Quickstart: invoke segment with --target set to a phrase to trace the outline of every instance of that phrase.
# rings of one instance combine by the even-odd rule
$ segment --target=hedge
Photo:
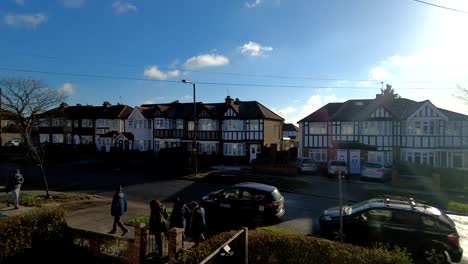
[[[254,264],[259,263],[348,263],[352,263],[365,264],[369,263],[390,264],[400,264],[413,263],[408,254],[401,250],[397,249],[391,251],[384,247],[372,248],[365,248],[331,241],[319,238],[301,235],[284,234],[256,231],[249,231],[249,263]],[[202,243],[197,247],[183,253],[177,259],[177,264],[194,264],[200,262],[237,232],[231,231],[219,234]]]
[[[52,208],[46,207],[32,210],[31,212],[21,215],[7,217],[0,219],[0,256],[5,257],[10,257],[24,253],[25,251],[34,247],[42,247],[48,243],[58,242],[63,240],[68,233],[68,229],[65,221],[63,209],[56,207]]]

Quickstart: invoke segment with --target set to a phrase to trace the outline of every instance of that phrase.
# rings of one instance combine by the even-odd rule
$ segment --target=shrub
[[[408,254],[400,250],[392,251],[385,247],[369,248],[365,248],[331,241],[319,238],[299,235],[253,231],[249,231],[249,262],[254,264],[259,263],[362,263],[399,264],[412,263],[411,259]],[[183,264],[199,263],[206,257],[235,234],[234,230],[217,235],[202,243],[199,246],[180,255],[177,262]]]
[[[450,211],[452,211],[463,214],[468,214],[468,204],[466,203],[462,203],[453,201],[449,201],[447,208]]]
[[[35,209],[26,214],[2,218],[0,221],[0,256],[8,257],[23,253],[26,250],[35,247],[44,247],[47,243],[51,243],[61,241],[68,233],[68,229],[65,221],[63,208],[42,208],[40,209]]]

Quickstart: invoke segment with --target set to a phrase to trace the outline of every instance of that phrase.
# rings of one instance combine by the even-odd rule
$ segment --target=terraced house
[[[260,153],[263,146],[275,146],[280,150],[281,144],[282,126],[284,119],[256,101],[241,101],[237,99],[233,99],[228,96],[223,103],[196,103],[196,117],[193,103],[180,103],[176,101],[169,104],[147,104],[140,106],[148,111],[153,111],[153,133],[154,151],[158,151],[163,148],[168,148],[181,146],[188,150],[192,150],[195,133],[195,118],[197,127],[196,131],[197,144],[196,148],[199,154],[219,155],[247,161],[252,161]]]
[[[341,103],[329,103],[298,122],[300,127],[300,155],[304,157],[310,157],[320,162],[325,162],[331,159],[346,160],[351,173],[359,173],[362,161],[379,162],[391,164],[395,161],[400,160],[439,167],[455,168],[468,167],[468,116],[436,107],[428,100],[418,102],[403,98],[395,98],[390,95],[377,95],[375,99],[361,99],[351,100]]]
[[[79,105],[70,106],[65,103],[38,116],[38,121],[35,129],[33,133],[38,143],[67,144],[82,145],[96,145],[98,150],[102,150],[109,151],[111,146],[114,146],[113,138],[108,136],[111,134],[120,133],[125,131],[124,121],[128,116],[132,110],[132,108],[122,104],[112,105],[108,102],[104,102],[102,106]]]

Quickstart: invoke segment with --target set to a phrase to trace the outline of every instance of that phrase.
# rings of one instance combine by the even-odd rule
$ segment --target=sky
[[[105,101],[133,106],[149,103],[193,102],[192,86],[181,81],[185,79],[196,84],[196,101],[207,103],[223,102],[227,95],[245,101],[258,101],[290,122],[295,123],[329,102],[343,102],[349,99],[372,99],[387,82],[403,97],[417,101],[429,100],[437,107],[468,114],[468,106],[457,97],[460,93],[458,87],[468,87],[468,0],[427,0],[427,2],[463,11],[459,12],[428,5],[412,0],[158,0],[0,0],[0,77],[27,77],[41,80],[68,96],[68,104],[100,105]]]

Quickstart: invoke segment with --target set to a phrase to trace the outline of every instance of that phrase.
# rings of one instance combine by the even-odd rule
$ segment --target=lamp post
[[[197,120],[196,101],[196,84],[193,82],[188,81],[184,79],[183,81],[182,79],[182,83],[187,84],[192,84],[193,90],[193,94],[194,114],[194,128],[193,147],[192,149],[195,153],[195,176],[197,176],[198,169],[197,160],[197,151],[198,153],[197,146]]]

